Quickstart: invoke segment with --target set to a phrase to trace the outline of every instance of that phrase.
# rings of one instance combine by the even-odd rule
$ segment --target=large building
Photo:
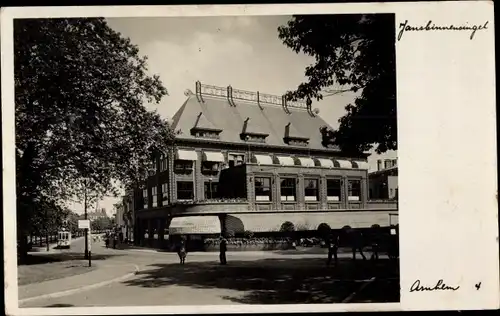
[[[288,102],[284,97],[238,90],[228,87],[206,86],[197,81],[195,92],[186,91],[187,99],[174,116],[171,124],[178,132],[175,149],[158,158],[156,174],[150,176],[142,188],[135,190],[132,197],[134,239],[136,243],[156,247],[167,247],[170,239],[181,234],[189,236],[193,240],[206,236],[230,233],[237,234],[247,231],[264,233],[279,230],[281,224],[287,221],[292,222],[297,230],[316,230],[319,224],[326,223],[335,229],[348,225],[352,227],[369,227],[374,224],[388,227],[390,214],[397,211],[397,205],[388,201],[369,201],[367,155],[352,157],[345,156],[339,149],[324,142],[320,128],[328,125],[311,106],[301,102]]]
[[[375,200],[398,200],[398,174],[397,159],[379,159],[377,162],[377,171],[369,173],[369,193],[370,199]]]

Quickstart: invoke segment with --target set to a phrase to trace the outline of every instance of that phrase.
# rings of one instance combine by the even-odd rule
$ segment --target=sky
[[[304,74],[306,67],[314,62],[314,58],[301,53],[297,54],[282,43],[278,36],[277,28],[281,25],[285,25],[291,16],[229,16],[227,17],[164,17],[148,18],[140,17],[107,19],[109,26],[123,36],[130,38],[132,43],[139,47],[139,54],[148,57],[149,73],[159,75],[169,94],[158,104],[146,104],[147,109],[156,110],[166,119],[171,118],[187,98],[184,93],[188,88],[194,92],[197,79],[205,84],[220,86],[231,86],[236,89],[280,95],[295,88],[307,79]],[[349,92],[327,98],[318,102],[313,102],[312,108],[318,108],[320,116],[334,128],[338,127],[338,119],[346,113],[345,106],[354,101],[355,95]],[[99,207],[104,207],[111,215],[116,198],[108,197],[99,202]],[[369,161],[371,169],[376,168],[376,157],[370,157]],[[388,152],[382,156],[391,158],[397,155],[393,152]],[[74,204],[74,211],[82,212],[81,205]]]

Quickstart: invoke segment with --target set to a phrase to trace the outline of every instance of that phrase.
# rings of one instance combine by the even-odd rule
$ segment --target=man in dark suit
[[[220,264],[222,265],[226,265],[227,263],[226,257],[227,247],[227,242],[225,238],[221,236],[220,239]]]

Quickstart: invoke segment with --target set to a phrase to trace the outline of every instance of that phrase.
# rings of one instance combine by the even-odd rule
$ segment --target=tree
[[[337,146],[346,153],[357,154],[369,150],[375,145],[375,152],[380,153],[390,150],[397,150],[396,89],[395,60],[395,14],[347,14],[345,15],[316,15],[294,16],[287,24],[278,28],[279,36],[283,43],[297,53],[302,52],[315,58],[315,64],[307,67],[305,71],[308,81],[299,85],[296,91],[288,92],[287,96],[289,100],[306,99],[309,105],[312,99],[320,100],[324,98],[324,90],[336,85],[341,86],[340,92],[347,91],[360,92],[354,103],[346,106],[347,113],[339,119],[340,126],[336,131],[322,126],[323,143],[327,146]]]
[[[293,223],[289,221],[283,222],[280,228],[280,231],[283,232],[291,232],[295,231],[295,227]]]
[[[72,19],[18,19],[14,21],[16,160],[18,231],[21,244],[21,256],[26,253],[24,238],[32,227],[31,223],[40,211],[38,205],[45,199],[62,206],[65,200],[74,196],[79,196],[90,187],[99,196],[110,193],[117,194],[120,187],[132,188],[145,179],[147,173],[153,166],[153,158],[160,152],[166,152],[173,143],[174,134],[167,122],[158,113],[147,111],[144,102],[159,102],[167,93],[158,76],[148,76],[147,58],[139,56],[138,48],[109,27],[103,18],[76,18]]]
[[[319,237],[325,240],[328,238],[331,232],[331,227],[326,223],[321,223],[318,227],[317,229]]]

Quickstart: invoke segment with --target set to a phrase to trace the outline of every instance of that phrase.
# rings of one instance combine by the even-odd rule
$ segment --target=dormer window
[[[309,145],[309,138],[307,137],[301,136],[298,132],[291,124],[292,123],[288,123],[285,127],[285,135],[283,139],[284,143],[285,143],[292,146],[303,146],[305,147]]]
[[[240,139],[246,142],[262,143],[266,143],[266,139],[269,135],[270,134],[264,133],[263,133],[259,130],[258,126],[254,126],[254,125],[249,123],[250,119],[249,116],[244,122],[243,126],[242,131],[240,134]]]
[[[200,138],[219,139],[219,135],[222,131],[222,129],[219,129],[214,126],[205,116],[202,111],[200,112],[197,117],[194,125],[191,129],[190,131],[192,136],[197,137],[195,138]]]

